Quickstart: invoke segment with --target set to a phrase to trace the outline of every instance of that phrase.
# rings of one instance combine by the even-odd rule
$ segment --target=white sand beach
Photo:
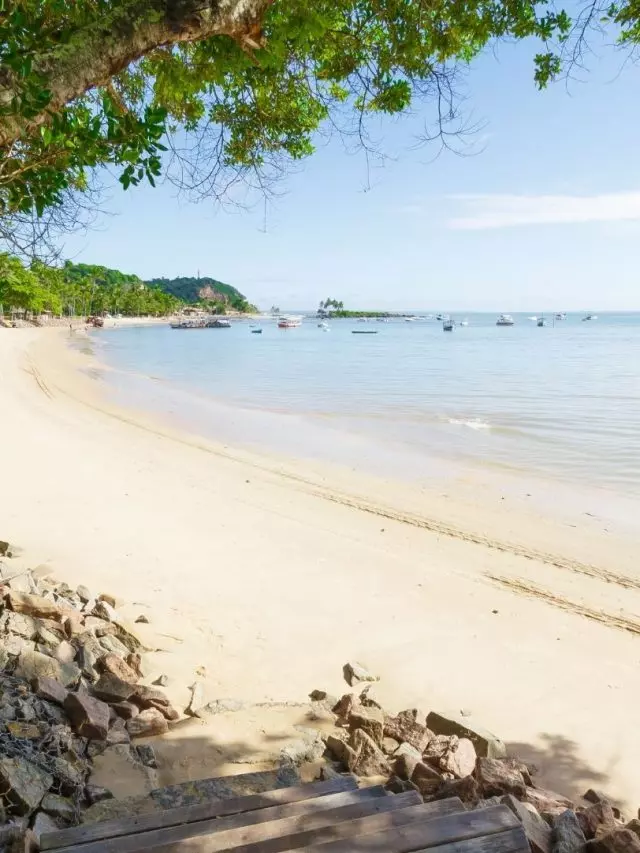
[[[303,699],[313,688],[342,692],[341,666],[349,659],[361,660],[381,677],[379,692],[388,708],[464,709],[539,766],[544,784],[571,796],[595,786],[635,809],[640,801],[640,742],[633,727],[640,698],[640,572],[637,559],[640,532],[587,516],[569,521],[559,512],[527,508],[519,500],[480,492],[471,478],[441,494],[361,477],[347,470],[329,470],[214,444],[174,430],[138,412],[119,409],[103,400],[99,379],[89,378],[85,356],[68,348],[69,329],[0,330],[0,438],[3,454],[0,482],[0,537],[17,543],[39,562],[48,561],[63,580],[117,593],[150,617],[185,685],[200,666],[206,671],[210,699],[232,696],[254,701]],[[225,737],[225,732],[203,728],[200,736]]]

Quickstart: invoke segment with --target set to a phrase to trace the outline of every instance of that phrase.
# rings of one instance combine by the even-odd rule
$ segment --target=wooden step
[[[461,811],[435,817],[427,811],[433,803],[353,821],[330,828],[310,847],[306,842],[295,847],[295,853],[353,853],[414,853],[426,851],[430,853],[529,853],[529,847],[519,821],[506,806],[497,806],[471,811]],[[251,853],[262,853],[262,848],[254,847]],[[294,848],[281,848],[290,852],[294,853]],[[241,853],[245,853],[250,848],[244,848]]]
[[[179,807],[151,813],[106,821],[43,834],[40,845],[42,851],[81,845],[88,845],[92,842],[204,821],[225,816],[282,806],[343,793],[355,792],[357,788],[356,779],[350,775],[321,782],[277,789],[261,793],[220,800],[214,800],[196,805]]]
[[[298,843],[307,843],[307,839],[315,840],[317,833],[324,831],[335,831],[337,827],[367,816],[382,816],[396,810],[401,810],[420,801],[420,796],[415,790],[404,794],[375,797],[343,807],[308,814],[303,812],[295,816],[228,829],[214,830],[206,834],[193,835],[174,841],[166,841],[166,831],[162,831],[162,841],[146,849],[158,853],[217,853],[221,851],[242,851],[247,850],[272,851],[287,850]],[[123,839],[119,839],[117,848],[102,848],[102,853],[110,850],[122,853],[121,843]],[[73,848],[73,853],[80,853],[77,848]],[[128,849],[125,853],[134,853]]]

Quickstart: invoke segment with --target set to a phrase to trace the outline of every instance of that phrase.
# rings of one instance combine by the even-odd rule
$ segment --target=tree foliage
[[[48,310],[57,315],[89,315],[109,313],[130,316],[150,315],[163,316],[174,312],[182,305],[181,301],[157,288],[148,286],[136,276],[101,266],[67,263],[62,268],[55,268],[34,260],[28,268],[16,257],[5,253],[0,255],[0,303],[5,311],[19,309],[38,314]]]
[[[86,190],[89,172],[97,166],[114,167],[125,189],[146,180],[153,184],[163,172],[197,195],[221,195],[237,180],[249,180],[261,186],[288,163],[311,154],[315,130],[328,123],[366,144],[366,117],[372,114],[405,112],[418,98],[432,99],[442,122],[453,114],[455,63],[467,63],[494,38],[535,36],[542,41],[535,77],[543,86],[558,69],[558,58],[547,46],[552,38],[565,39],[572,25],[566,13],[554,11],[542,0],[319,0],[105,0],[0,0],[0,217],[37,214],[61,204],[66,192]],[[627,7],[611,7],[610,16],[622,23],[629,38],[635,27]]]
[[[149,285],[159,288],[165,292],[187,303],[200,303],[218,313],[225,313],[227,309],[240,312],[249,312],[256,309],[248,301],[245,296],[232,286],[209,277],[181,277],[173,279],[157,278],[148,281]]]

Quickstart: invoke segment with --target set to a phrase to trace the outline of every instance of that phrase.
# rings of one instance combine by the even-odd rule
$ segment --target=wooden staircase
[[[277,853],[281,851],[311,851],[321,853],[404,853],[427,850],[431,853],[529,853],[529,846],[521,825],[511,810],[503,805],[468,811],[457,797],[424,804],[416,791],[394,795],[387,793],[382,786],[359,788],[353,777],[338,777],[332,780],[176,808],[71,828],[42,835],[40,849],[57,853],[136,853],[141,850],[159,853],[217,853],[222,850],[237,853]]]

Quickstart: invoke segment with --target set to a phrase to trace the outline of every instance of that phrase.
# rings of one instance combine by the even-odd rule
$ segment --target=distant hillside
[[[194,278],[190,277],[182,277],[174,279],[156,278],[146,282],[149,286],[158,288],[167,293],[188,303],[204,302],[223,303],[230,308],[237,311],[251,311],[253,307],[242,293],[232,286],[209,277]]]

